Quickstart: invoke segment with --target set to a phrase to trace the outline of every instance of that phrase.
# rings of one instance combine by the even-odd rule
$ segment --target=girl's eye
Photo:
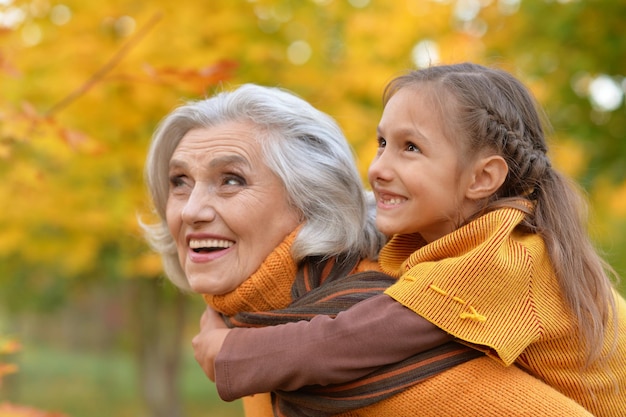
[[[407,146],[407,151],[412,152],[420,152],[420,150],[416,145],[412,143],[408,143]]]
[[[378,148],[384,148],[386,145],[386,140],[384,138],[380,137],[378,137],[377,140],[378,144]]]

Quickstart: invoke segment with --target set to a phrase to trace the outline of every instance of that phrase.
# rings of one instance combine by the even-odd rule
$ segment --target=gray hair
[[[316,109],[304,100],[282,89],[246,84],[230,92],[221,92],[208,99],[186,103],[166,116],[154,133],[147,158],[145,172],[146,181],[160,223],[150,225],[140,222],[149,243],[161,256],[165,272],[171,281],[181,289],[191,290],[178,259],[176,246],[167,226],[165,213],[169,190],[169,160],[182,137],[191,129],[206,128],[233,121],[252,122],[258,129],[257,133],[267,165],[283,182],[291,204],[301,212],[304,222],[292,246],[292,254],[297,263],[310,256],[331,257],[342,254],[357,255],[361,257],[375,259],[386,238],[375,228],[375,209],[372,193],[365,191],[355,164],[353,153],[337,123],[328,115]]]

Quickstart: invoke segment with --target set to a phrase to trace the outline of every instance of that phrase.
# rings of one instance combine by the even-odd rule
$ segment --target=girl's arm
[[[316,316],[311,320],[270,327],[249,329],[239,328],[230,330],[214,329],[206,331],[201,322],[201,332],[194,340],[195,357],[210,378],[214,371],[218,393],[223,400],[230,401],[247,395],[278,390],[293,390],[312,384],[325,385],[350,381],[370,373],[380,366],[397,362],[418,353],[451,340],[449,335],[386,295],[382,294],[361,302],[332,318],[325,316]],[[210,332],[216,332],[213,347],[205,339],[212,337]],[[204,320],[205,327],[212,325]]]
[[[220,315],[210,307],[207,307],[201,317],[200,322],[200,333],[193,338],[192,343],[194,354],[196,360],[210,380],[215,382],[215,376],[214,365],[215,359],[221,349],[225,339],[231,330],[226,325]]]

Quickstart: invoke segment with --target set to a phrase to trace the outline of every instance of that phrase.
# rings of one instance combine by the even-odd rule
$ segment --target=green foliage
[[[591,187],[597,178],[607,176],[616,182],[623,182],[626,178],[623,161],[626,154],[626,143],[623,139],[626,131],[626,108],[623,104],[612,111],[605,110],[596,104],[589,94],[589,84],[598,76],[605,75],[611,78],[624,89],[623,81],[626,74],[626,40],[622,18],[626,12],[626,2],[574,1],[563,4],[559,2],[539,2],[525,1],[515,19],[522,18],[526,24],[520,25],[509,42],[501,44],[502,49],[509,49],[508,56],[515,56],[516,51],[527,50],[515,61],[522,71],[535,79],[539,79],[546,89],[543,102],[559,134],[568,136],[578,142],[588,154],[588,163],[578,179]]]
[[[28,382],[23,385],[17,396],[21,402],[50,410],[63,411],[66,416],[114,417],[135,417],[142,414],[143,410],[137,391],[138,382],[134,370],[133,358],[118,351],[96,353],[76,352],[65,352],[49,346],[41,346],[37,348],[24,348],[24,360],[18,377]],[[182,375],[182,394],[187,416],[237,417],[242,415],[240,402],[224,403],[218,397],[213,384],[207,383],[206,378],[189,353],[185,358]]]

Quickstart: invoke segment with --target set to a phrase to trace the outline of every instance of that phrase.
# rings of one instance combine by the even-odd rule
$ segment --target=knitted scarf
[[[235,313],[228,305],[246,306],[260,304],[254,299],[263,300],[261,304],[273,304],[277,299],[284,299],[284,288],[273,295],[266,292],[268,279],[274,274],[276,281],[286,283],[294,266],[293,260],[279,267],[277,257],[285,261],[284,250],[293,242],[293,236],[289,236],[244,285],[248,289],[223,296],[205,297],[208,303],[220,311],[228,310],[225,320],[230,327],[260,327],[310,319],[319,314],[333,316],[362,300],[383,293],[396,279],[376,271],[354,273],[360,260],[352,255],[333,258],[312,257],[306,260],[291,277],[291,296],[294,301],[288,307],[266,311],[247,310]],[[289,392],[280,391],[272,393],[272,403],[275,416],[301,416],[324,417],[364,407],[386,399],[424,380],[456,365],[481,356],[480,352],[454,342],[450,342],[407,359],[399,363],[383,367],[372,373],[349,383],[324,386],[312,386]],[[250,291],[251,287],[256,289],[256,296]]]
[[[291,255],[291,246],[299,230],[297,227],[293,232],[286,237],[270,254],[264,261],[257,271],[234,290],[228,293],[219,295],[203,295],[205,302],[216,311],[227,317],[242,312],[257,312],[285,308],[292,302],[291,288],[297,272],[297,266]]]

